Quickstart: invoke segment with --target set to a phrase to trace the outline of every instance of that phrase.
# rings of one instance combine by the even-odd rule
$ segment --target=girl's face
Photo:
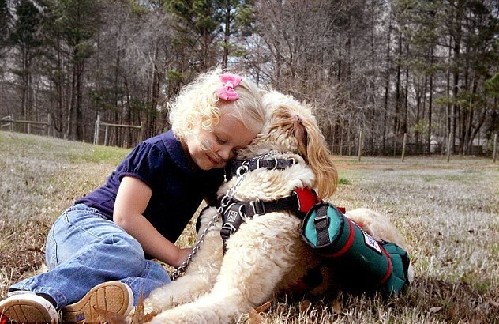
[[[200,126],[190,135],[186,139],[186,143],[187,149],[191,157],[198,167],[204,170],[209,170],[213,168],[223,168],[229,160],[233,158],[237,150],[246,146],[254,139],[260,130],[261,125],[253,125],[248,128],[238,119],[228,113],[234,107],[221,106],[219,122],[211,131],[204,129]]]

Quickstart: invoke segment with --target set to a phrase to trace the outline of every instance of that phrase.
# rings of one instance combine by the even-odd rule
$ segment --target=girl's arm
[[[154,227],[143,215],[145,210],[152,195],[152,190],[145,183],[138,179],[133,177],[125,176],[121,180],[114,206],[114,222],[135,238],[142,246],[145,252],[155,258],[168,264],[176,267],[180,266],[192,250],[191,248],[180,249],[158,232]]]

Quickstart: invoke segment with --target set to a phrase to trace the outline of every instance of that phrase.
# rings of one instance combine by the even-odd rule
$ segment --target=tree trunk
[[[387,66],[385,73],[384,99],[383,111],[382,140],[383,154],[387,154],[386,145],[386,140],[388,112],[389,101],[390,79],[391,55],[391,36],[392,30],[391,17],[387,18],[390,19],[388,28],[387,39],[386,54],[385,59]]]
[[[432,121],[433,101],[433,86],[434,80],[433,75],[434,74],[430,73],[429,88],[429,93],[428,114],[428,121],[427,142],[427,152],[430,153],[431,143],[432,125]]]
[[[229,42],[231,30],[231,2],[232,1],[228,0],[226,2],[225,24],[224,38],[223,47],[223,52],[222,65],[223,69],[227,69],[228,65],[229,47]]]
[[[401,69],[400,60],[396,63],[396,70],[395,93],[395,109],[393,129],[394,135],[394,141],[400,133],[401,127],[400,116],[401,102]],[[401,59],[402,53],[402,34],[399,30],[398,39],[398,58]]]
[[[83,108],[83,85],[84,65],[84,61],[79,58],[75,64],[76,72],[76,92],[75,96],[76,100],[76,138],[79,142],[84,140],[84,131]]]
[[[453,34],[454,40],[452,50],[453,48],[453,63],[454,67],[453,78],[453,100],[451,116],[451,153],[454,153],[455,141],[456,141],[457,121],[457,117],[460,111],[460,108],[457,102],[459,89],[460,71],[459,66],[460,62],[461,38],[462,34],[461,27],[463,15],[463,5],[460,0],[457,5],[455,17],[454,16]],[[461,145],[464,143],[460,143]]]

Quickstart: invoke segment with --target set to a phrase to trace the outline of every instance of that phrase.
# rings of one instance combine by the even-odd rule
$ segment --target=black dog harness
[[[247,219],[251,219],[255,216],[262,215],[268,213],[285,211],[290,212],[302,220],[307,212],[317,201],[317,195],[311,188],[296,188],[289,196],[270,201],[265,201],[257,200],[245,202],[233,198],[227,203],[227,206],[222,213],[223,223],[220,233],[224,243],[224,253],[226,250],[226,242],[229,237],[238,230],[239,226],[244,223]],[[269,170],[283,170],[297,163],[296,159],[267,159],[245,160],[236,160],[226,167],[226,173],[227,179],[231,179],[235,175],[242,176],[241,169],[243,172],[252,171],[261,168],[265,168]]]
[[[298,163],[294,158],[286,159],[277,159],[262,159],[240,160],[234,160],[226,166],[226,176],[228,181],[235,175],[241,175],[237,173],[243,168],[247,171],[252,171],[260,168],[264,168],[268,170],[283,170],[293,165]]]
[[[297,193],[293,191],[291,195],[287,197],[281,198],[271,201],[262,201],[258,200],[246,202],[239,201],[233,198],[230,204],[225,210],[223,214],[223,223],[221,231],[221,235],[224,240],[228,239],[230,235],[236,232],[240,225],[248,219],[251,219],[256,216],[274,212],[285,211],[291,212],[298,216],[302,220],[305,215],[299,210],[299,202]]]

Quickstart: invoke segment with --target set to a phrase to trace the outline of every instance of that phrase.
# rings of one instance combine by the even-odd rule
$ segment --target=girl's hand
[[[187,259],[188,257],[192,252],[192,248],[179,248],[179,250],[177,260],[172,266],[176,267],[180,267]]]

